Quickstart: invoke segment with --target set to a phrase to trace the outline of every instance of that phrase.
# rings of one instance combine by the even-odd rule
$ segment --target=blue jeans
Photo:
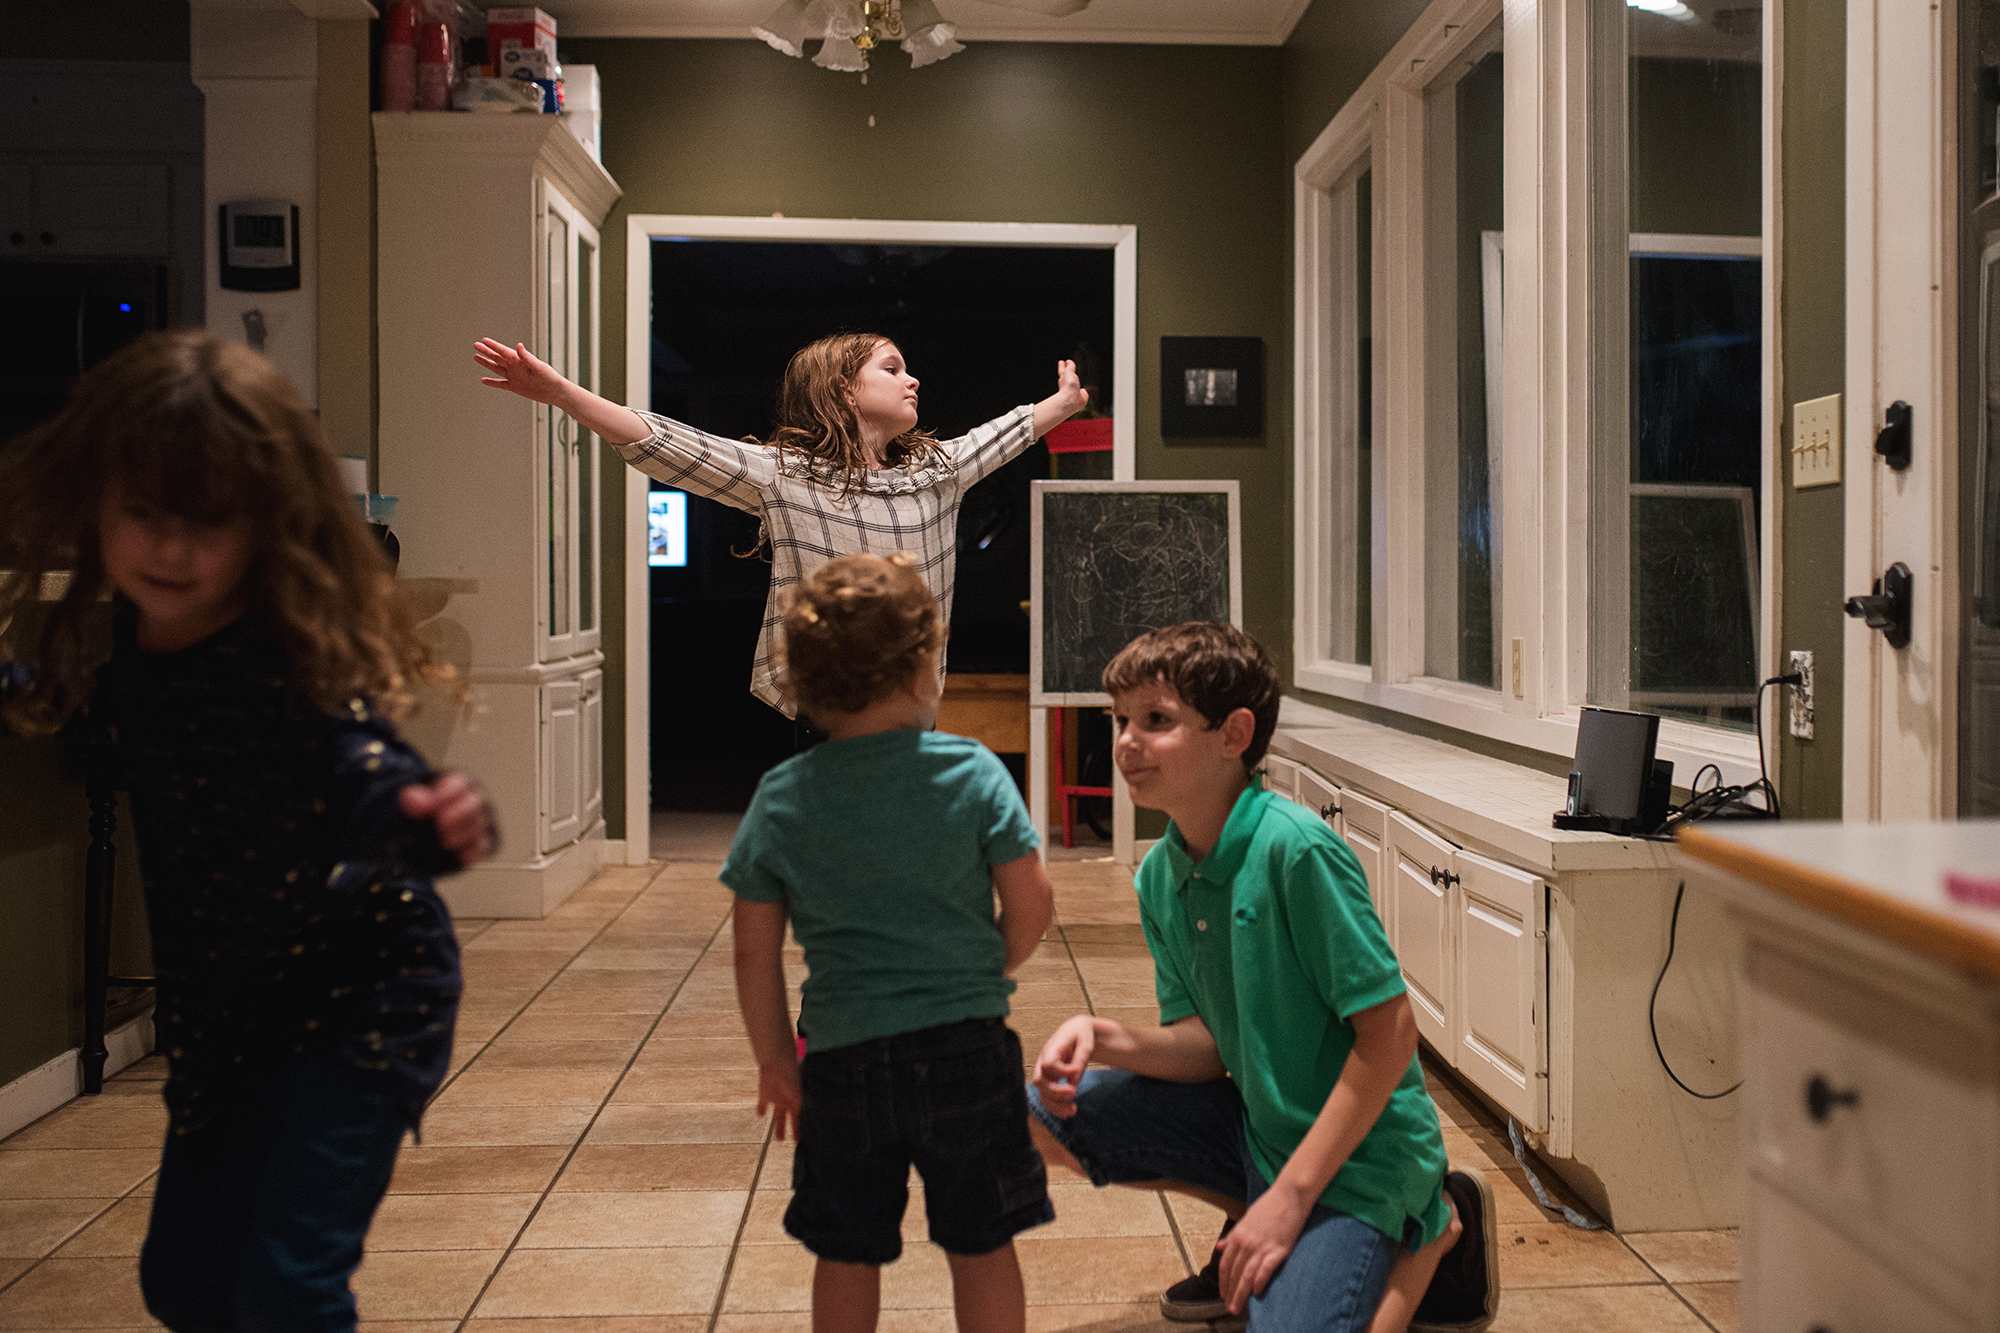
[[[356,1306],[347,1281],[361,1260],[364,1236],[388,1184],[408,1119],[389,1080],[328,1056],[307,1056],[243,1078],[225,1097],[212,1119],[188,1135],[169,1135],[163,1154],[149,1228],[140,1259],[141,1285],[149,1311],[176,1333],[347,1333],[355,1327]]]
[[[1081,1078],[1074,1116],[1064,1120],[1047,1111],[1032,1085],[1027,1090],[1030,1111],[1077,1160],[1097,1186],[1167,1180],[1195,1186],[1213,1194],[1254,1203],[1269,1187],[1248,1151],[1240,1096],[1232,1080],[1179,1084],[1113,1069],[1091,1069]],[[1248,1333],[1366,1333],[1401,1247],[1398,1241],[1357,1218],[1315,1204],[1286,1262],[1248,1307]]]

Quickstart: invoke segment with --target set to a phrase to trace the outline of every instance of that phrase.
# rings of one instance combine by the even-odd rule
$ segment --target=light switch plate
[[[1794,404],[1791,443],[1793,487],[1797,489],[1840,484],[1842,477],[1841,395],[1836,394]]]

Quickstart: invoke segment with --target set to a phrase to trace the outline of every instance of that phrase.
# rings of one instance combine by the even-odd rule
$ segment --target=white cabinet
[[[1388,840],[1389,807],[1353,789],[1337,789],[1336,828],[1359,859],[1367,876],[1376,911],[1393,940],[1395,925],[1387,890],[1388,879],[1385,869],[1385,851]]]
[[[1402,966],[1421,1036],[1449,1061],[1453,1058],[1458,1017],[1457,978],[1453,945],[1454,918],[1450,878],[1454,846],[1403,815],[1390,814],[1388,835],[1389,893],[1395,925],[1390,941]]]
[[[1539,877],[1461,849],[1452,859],[1452,948],[1455,954],[1457,1011],[1453,1039],[1454,1065],[1529,1130],[1548,1129],[1545,883]]]
[[[457,595],[437,624],[437,637],[471,679],[480,712],[448,737],[449,754],[431,757],[480,775],[498,805],[503,837],[501,855],[447,882],[447,898],[460,913],[484,916],[543,916],[596,868],[603,846],[603,711],[598,442],[564,414],[481,384],[470,350],[481,336],[525,345],[578,383],[596,388],[600,366],[600,227],[620,190],[555,117],[376,114],[380,421],[379,491],[401,498],[395,519],[405,576],[459,579],[477,590]]]
[[[172,169],[165,162],[15,162],[0,162],[0,253],[10,258],[47,259],[99,257],[166,258],[172,245]]]

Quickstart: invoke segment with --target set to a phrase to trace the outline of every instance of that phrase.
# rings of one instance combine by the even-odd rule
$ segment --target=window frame
[[[1608,208],[1594,199],[1593,180],[1624,171],[1624,70],[1606,71],[1604,53],[1624,54],[1623,11],[1598,0],[1434,0],[1294,165],[1294,687],[1554,755],[1573,755],[1579,711],[1588,701],[1591,636],[1592,425],[1626,409],[1626,335],[1600,337],[1607,323],[1624,324],[1624,302],[1603,289],[1627,283],[1630,249],[1622,201]],[[1505,264],[1508,299],[1503,313],[1501,599],[1496,627],[1502,670],[1498,691],[1425,676],[1424,495],[1424,92],[1498,17],[1506,61]],[[1359,162],[1371,170],[1373,237],[1373,601],[1371,665],[1336,660],[1335,552],[1355,538],[1328,490],[1353,389],[1341,380],[1339,288],[1335,193]],[[1763,488],[1756,615],[1760,677],[1774,673],[1780,590],[1776,194],[1777,0],[1767,0],[1762,45],[1762,369],[1759,407]],[[1663,718],[1659,751],[1684,783],[1709,762],[1731,783],[1758,775],[1758,736],[1699,723]],[[1766,736],[1775,735],[1776,706],[1765,709]]]

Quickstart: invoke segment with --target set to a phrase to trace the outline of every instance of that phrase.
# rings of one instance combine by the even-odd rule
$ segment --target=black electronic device
[[[223,203],[219,209],[219,285],[226,290],[257,291],[293,291],[300,288],[299,206],[278,200],[255,199]]]
[[[1655,759],[1659,722],[1656,716],[1611,709],[1585,708],[1581,710],[1566,808],[1553,816],[1556,828],[1607,832],[1629,836],[1652,832],[1667,818],[1673,764]]]

